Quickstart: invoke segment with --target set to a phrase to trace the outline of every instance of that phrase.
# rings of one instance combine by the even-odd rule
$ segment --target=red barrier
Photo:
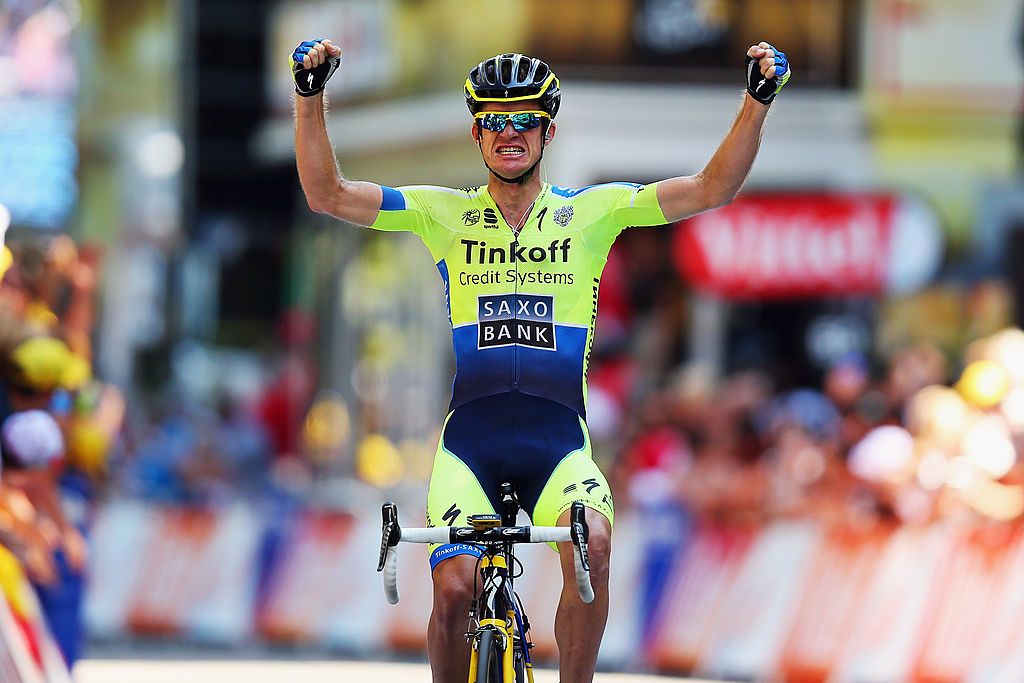
[[[920,633],[926,622],[929,598],[933,593],[948,541],[948,529],[939,526],[924,528],[900,528],[888,539],[866,589],[860,597],[860,605],[847,638],[847,643],[832,679],[837,682],[884,683],[908,680],[911,675]]]
[[[861,600],[879,560],[880,552],[888,536],[887,530],[868,534],[851,529],[834,528],[823,534],[814,555],[813,563],[805,581],[793,625],[780,658],[779,676],[793,683],[824,683],[835,667],[854,625]]]
[[[796,682],[865,683],[968,681],[978,683],[1024,680],[1024,538],[1019,526],[981,528],[948,524],[862,533],[802,521],[743,527],[708,524],[699,527],[681,550],[665,589],[648,648],[637,648],[643,624],[637,615],[645,579],[644,546],[621,545],[612,567],[612,618],[606,636],[616,642],[601,655],[606,666],[631,666],[631,653],[638,650],[650,655],[639,665],[670,671],[707,671],[717,675]],[[225,510],[214,512],[151,509],[97,536],[93,566],[106,568],[99,594],[119,606],[100,615],[107,633],[118,634],[117,618],[139,632],[216,636],[220,641],[249,635],[255,622],[263,638],[278,642],[310,642],[351,651],[398,650],[423,653],[432,594],[425,546],[403,546],[400,551],[400,604],[387,606],[374,562],[379,544],[379,520],[328,512],[306,512],[282,542],[278,570],[268,583],[265,603],[254,617],[251,596],[257,573],[252,558],[261,529],[252,511]],[[556,654],[552,625],[562,583],[556,554],[542,547],[521,550],[528,571],[516,586],[532,616],[537,659],[550,661]],[[9,680],[26,648],[13,651],[0,623],[0,682]],[[111,577],[119,559],[135,547],[138,567],[120,582],[121,598]]]
[[[999,595],[986,614],[985,637],[969,673],[964,680],[974,683],[989,683],[1024,680],[1024,621],[1021,617],[1024,612],[1024,581],[1020,581],[1024,573],[1024,534],[1018,527],[1006,550],[1006,560],[1003,564],[1000,577],[995,581]]]
[[[186,598],[190,584],[195,583],[195,569],[203,565],[202,558],[208,547],[217,523],[217,513],[207,510],[183,508],[168,508],[161,511],[156,527],[145,548],[139,548],[145,561],[132,593],[133,597],[128,617],[129,627],[135,632],[144,634],[167,635],[180,633],[184,629],[189,602]]]
[[[754,679],[776,669],[786,633],[790,630],[796,607],[821,533],[818,525],[806,520],[786,520],[764,527],[755,537],[746,552],[740,567],[723,593],[713,627],[708,631],[697,667],[698,673],[711,677]]]
[[[666,591],[664,603],[650,651],[653,664],[660,669],[691,672],[706,653],[722,615],[719,605],[741,566],[744,558],[756,535],[756,530],[751,527],[744,528],[708,525],[700,528],[695,532],[676,573]]]
[[[940,576],[928,601],[929,609],[920,638],[922,643],[913,674],[913,680],[918,683],[956,683],[965,679],[985,644],[993,635],[990,625],[992,615],[1002,598],[1005,577],[1016,582],[1019,576],[1007,576],[1005,570],[1009,560],[1007,549],[1019,540],[1019,534],[1009,526],[994,526],[985,528],[963,527],[951,529],[948,535],[949,543]]]
[[[348,543],[356,520],[348,514],[311,512],[305,513],[297,525],[270,585],[259,621],[259,630],[268,640],[284,642],[317,640],[322,623],[337,606],[337,594],[334,589],[337,582],[324,576],[325,569],[337,568],[336,559]]]
[[[168,508],[158,509],[150,520],[151,528],[138,552],[143,558],[128,589],[127,625],[133,632],[159,635],[188,633],[193,637],[209,642],[235,644],[248,637],[252,630],[252,610],[260,527],[251,509],[240,506],[219,510]]]
[[[378,591],[379,600],[384,609],[387,622],[386,634],[388,645],[397,651],[418,653],[426,651],[426,635],[428,620],[432,607],[432,585],[430,571],[428,546],[419,544],[413,545],[399,545],[399,582],[400,602],[395,606],[385,605],[379,576],[371,588]]]

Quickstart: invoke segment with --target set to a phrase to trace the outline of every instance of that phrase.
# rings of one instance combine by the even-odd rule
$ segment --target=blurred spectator
[[[278,326],[278,341],[284,350],[275,376],[266,386],[257,401],[256,412],[271,438],[276,458],[301,455],[301,427],[303,419],[312,402],[316,387],[312,345],[315,339],[315,325],[310,317],[302,311],[293,309],[284,314]]]

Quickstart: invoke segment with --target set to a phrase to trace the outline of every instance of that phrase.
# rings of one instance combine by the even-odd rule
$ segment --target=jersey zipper
[[[518,247],[519,238],[529,222],[530,215],[538,204],[544,197],[548,188],[545,185],[524,216],[518,234],[512,227],[505,218],[497,204],[492,198],[495,208],[514,237],[511,247],[512,252]],[[519,345],[514,336],[512,346],[512,373],[510,385],[511,392],[518,392],[520,383],[520,370],[518,353]],[[518,273],[519,265],[517,261],[514,266],[516,275],[513,296],[513,302],[512,330],[513,335],[517,335],[519,280]],[[546,212],[546,207],[540,214],[541,220]]]
[[[519,287],[518,266],[518,261],[515,265],[515,274],[516,274],[513,297],[513,303],[512,332],[513,336],[512,353],[512,377],[511,390],[518,393],[520,380],[520,373],[518,353],[519,345],[517,340],[518,304]],[[512,244],[511,254],[518,246],[518,234]]]

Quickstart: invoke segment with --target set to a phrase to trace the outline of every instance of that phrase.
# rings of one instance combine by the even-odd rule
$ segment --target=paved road
[[[373,663],[361,662],[224,661],[85,660],[76,666],[75,683],[273,683],[340,683],[354,681],[362,683],[425,683],[429,681],[429,671],[424,664]],[[594,683],[665,683],[688,680],[692,683],[713,683],[680,678],[615,674],[597,674]],[[557,683],[557,673],[549,670],[538,670],[535,676],[536,683]]]

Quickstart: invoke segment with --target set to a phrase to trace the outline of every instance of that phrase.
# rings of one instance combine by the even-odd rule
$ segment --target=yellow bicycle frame
[[[502,677],[504,683],[511,683],[515,680],[513,643],[515,623],[515,610],[509,609],[504,620],[493,618],[480,620],[479,628],[492,627],[504,634],[506,645],[503,650]],[[481,561],[481,570],[488,567],[508,568],[505,558],[501,556],[484,556]],[[477,683],[478,653],[477,649],[472,649],[469,671],[468,683]],[[519,683],[530,683],[534,681],[531,663],[525,666],[528,682],[516,682]]]

